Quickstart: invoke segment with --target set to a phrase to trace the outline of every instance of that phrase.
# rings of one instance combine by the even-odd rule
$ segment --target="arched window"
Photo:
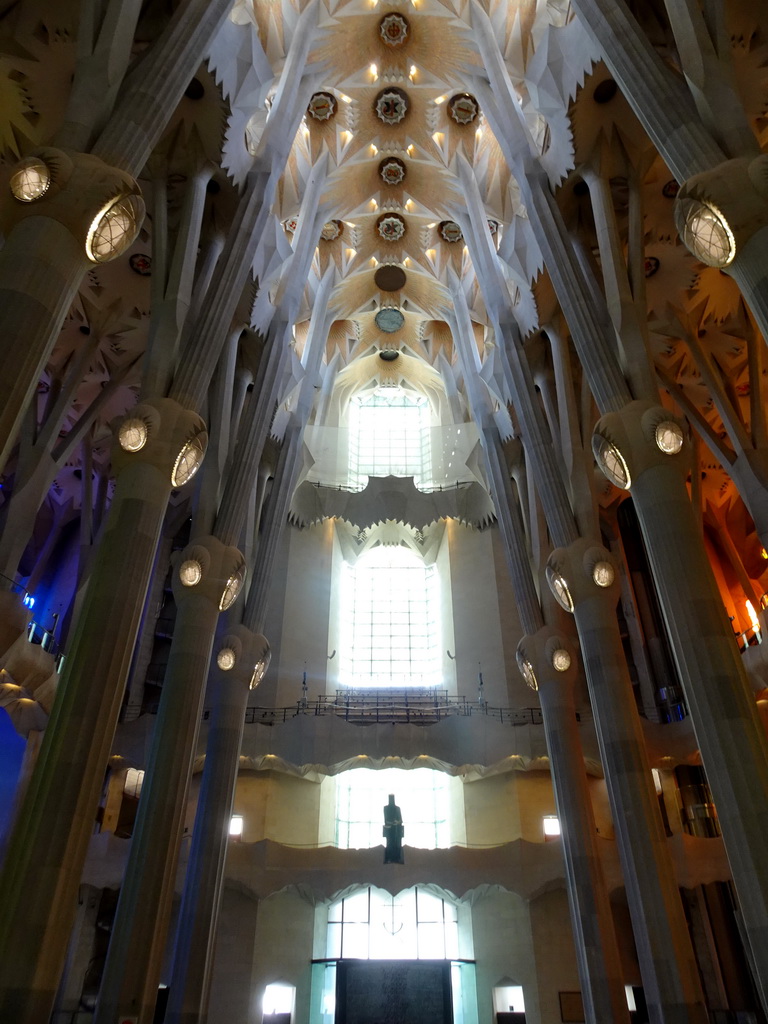
[[[328,907],[327,957],[331,959],[353,958],[358,959],[459,959],[459,935],[458,908],[455,902],[429,888],[416,886],[393,896],[384,890],[369,886],[354,891],[335,901]]]
[[[424,960],[449,962],[454,1024],[470,1024],[478,1021],[471,913],[468,903],[460,904],[451,893],[432,885],[417,885],[396,895],[372,886],[353,887],[324,907],[318,907],[317,954],[321,958],[313,967],[313,1001],[320,1024],[333,1024],[335,1018],[337,962],[361,960]],[[327,922],[322,942],[323,920]]]
[[[413,477],[417,485],[431,476],[430,455],[430,430],[431,420],[428,400],[423,396],[415,395],[399,387],[384,387],[364,397],[354,397],[350,403],[349,418],[349,467],[351,480],[364,487],[367,477]]]
[[[434,565],[427,565],[411,550],[402,546],[378,546],[361,556],[353,566],[344,565],[341,582],[341,600],[340,677],[344,684],[357,687],[432,687],[441,683],[439,625],[438,619],[440,604],[437,571]]]

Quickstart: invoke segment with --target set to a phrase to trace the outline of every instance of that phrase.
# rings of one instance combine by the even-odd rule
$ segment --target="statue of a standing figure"
[[[384,820],[383,835],[386,841],[384,856],[384,864],[391,863],[404,864],[404,854],[402,844],[404,833],[400,809],[395,803],[395,796],[391,793],[388,798],[388,804],[384,806]]]

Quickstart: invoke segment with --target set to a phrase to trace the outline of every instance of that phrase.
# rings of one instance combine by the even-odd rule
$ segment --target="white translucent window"
[[[423,887],[417,886],[392,896],[385,891],[371,887],[364,888],[332,903],[328,910],[327,957],[333,959],[346,958],[369,959],[457,959],[459,955],[458,912],[455,904]]]
[[[266,1017],[278,1014],[291,1014],[293,1009],[295,990],[294,986],[280,983],[271,983],[266,986],[263,999],[263,1012]]]
[[[440,605],[437,571],[433,565],[427,566],[415,553],[401,546],[381,546],[360,557],[354,566],[343,565],[341,582],[341,610],[340,677],[344,684],[357,687],[430,687],[439,685],[442,679],[441,670],[438,613]]]
[[[387,476],[408,477],[413,476],[417,484],[430,477],[430,430],[431,420],[429,406],[426,397],[413,395],[398,387],[387,387],[365,397],[352,399],[349,412],[349,469],[352,483],[364,488],[368,477],[383,477]]]
[[[507,986],[496,986],[493,991],[495,1013],[525,1013],[524,993],[522,986],[516,985],[509,985]]]
[[[543,827],[544,835],[548,837],[553,837],[560,836],[561,832],[560,822],[557,816],[553,815],[547,815],[543,817]]]
[[[383,808],[390,794],[394,794],[396,803],[400,808],[404,829],[403,845],[427,849],[446,848],[450,846],[450,829],[449,818],[451,777],[443,772],[425,768],[409,770],[395,769],[372,770],[363,768],[348,771],[336,776],[336,843],[342,849],[370,848],[384,844],[383,831]]]

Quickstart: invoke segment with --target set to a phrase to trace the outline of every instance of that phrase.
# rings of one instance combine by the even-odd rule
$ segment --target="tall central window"
[[[430,411],[426,397],[413,395],[398,387],[385,387],[368,396],[355,398],[350,402],[349,421],[349,461],[350,477],[362,484],[366,477],[382,477],[386,476],[413,477],[417,483],[430,476]]]
[[[341,609],[344,634],[341,646],[341,678],[346,685],[364,687],[429,687],[439,685],[441,680],[438,620],[439,598],[437,571],[433,565],[426,565],[413,551],[401,546],[380,546],[361,556],[353,566],[345,565],[342,574]]]

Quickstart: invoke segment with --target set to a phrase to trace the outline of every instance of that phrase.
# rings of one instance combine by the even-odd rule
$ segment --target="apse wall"
[[[480,696],[494,707],[531,707],[539,703],[523,681],[514,662],[514,652],[522,633],[495,527],[478,530],[448,519],[432,557],[440,577],[442,686],[450,695],[475,700]],[[340,617],[339,586],[345,556],[332,520],[327,520],[313,527],[286,530],[272,583],[266,629],[273,655],[270,669],[251,703],[261,706],[285,707],[296,703],[302,696],[301,683],[305,671],[309,700],[344,689],[339,673],[340,649],[344,641],[344,625]]]

